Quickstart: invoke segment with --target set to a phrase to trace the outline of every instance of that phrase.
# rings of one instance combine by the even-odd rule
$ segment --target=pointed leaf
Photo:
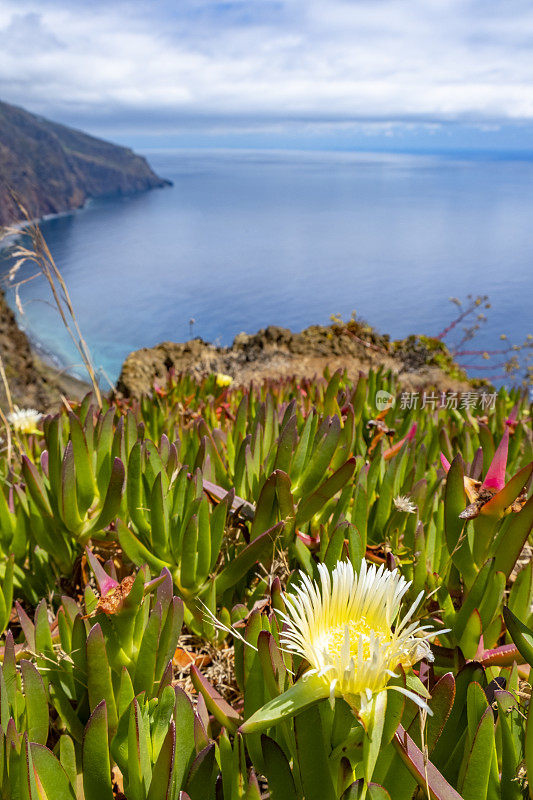
[[[300,679],[285,692],[267,703],[244,722],[240,729],[241,733],[255,733],[265,731],[282,720],[287,719],[299,713],[314,704],[318,701],[329,697],[329,686],[326,682],[315,675],[311,675]]]
[[[103,699],[93,711],[86,727],[83,742],[83,784],[85,800],[113,800],[113,795],[111,780],[111,770],[108,745],[108,726],[106,704]]]

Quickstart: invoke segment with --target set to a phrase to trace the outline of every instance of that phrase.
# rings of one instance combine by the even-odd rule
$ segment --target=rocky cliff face
[[[163,186],[169,183],[158,177],[151,169],[145,159],[129,150],[36,116],[20,108],[0,102],[0,226],[10,224],[20,219],[20,213],[10,194],[10,189],[14,190],[33,218],[81,207],[88,198],[116,194],[127,194]]]
[[[0,356],[2,360],[13,401],[25,407],[32,407],[43,408],[49,400],[49,388],[46,381],[38,371],[26,335],[18,327],[13,313],[7,304],[3,294],[0,289]],[[8,406],[3,382],[0,380],[0,408],[7,410]]]
[[[35,408],[40,411],[56,411],[63,394],[74,400],[81,399],[90,388],[87,384],[54,369],[41,362],[37,355],[33,353],[27,336],[18,326],[13,312],[8,305],[0,289],[0,353],[13,403],[24,408]],[[0,408],[7,414],[9,407],[3,381],[0,379]]]

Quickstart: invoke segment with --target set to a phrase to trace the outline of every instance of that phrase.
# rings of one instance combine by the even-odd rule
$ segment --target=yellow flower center
[[[372,633],[380,640],[382,644],[388,644],[391,639],[391,630],[386,626],[380,626],[370,625],[365,617],[361,617],[356,620],[351,620],[342,625],[340,625],[330,628],[327,634],[327,641],[326,648],[328,653],[332,656],[340,657],[344,644],[346,627],[348,630],[350,649],[350,656],[357,660],[360,636],[363,642],[363,657],[366,661],[370,656],[370,638]]]

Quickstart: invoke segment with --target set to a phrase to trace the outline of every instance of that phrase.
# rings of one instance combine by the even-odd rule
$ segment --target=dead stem
[[[174,658],[174,668],[175,682],[179,685],[191,696],[195,696],[196,692],[190,677],[190,666],[194,664],[201,669],[204,675],[226,701],[233,705],[241,695],[235,679],[234,654],[234,647],[225,643],[218,647],[192,634],[182,634],[179,638],[176,655],[181,654],[179,658]]]
[[[13,413],[14,409],[12,398],[9,385],[6,374],[2,357],[0,356],[0,376],[2,380],[4,387],[7,401],[10,412]]]
[[[27,210],[17,197],[12,192],[12,197],[27,222],[26,226],[22,231],[18,228],[7,228],[3,233],[3,237],[14,235],[30,238],[31,246],[25,246],[19,243],[14,245],[12,255],[16,260],[8,275],[12,281],[23,263],[29,262],[35,264],[48,283],[58,312],[67,331],[80,355],[91,382],[98,405],[102,408],[102,398],[90,352],[87,344],[81,333],[76,314],[65,282],[59,270],[37,223],[32,221]],[[18,301],[17,305],[21,312],[22,306]],[[16,287],[17,298],[19,284]]]

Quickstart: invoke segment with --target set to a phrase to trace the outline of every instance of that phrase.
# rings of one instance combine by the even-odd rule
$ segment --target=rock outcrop
[[[382,367],[397,373],[405,390],[416,391],[428,388],[460,391],[472,388],[465,376],[449,374],[436,363],[430,352],[423,359],[418,348],[415,364],[410,352],[398,346],[406,344],[392,342],[371,330],[364,332],[354,322],[346,325],[312,326],[299,333],[294,333],[287,329],[271,326],[252,335],[240,333],[229,348],[217,347],[198,338],[185,343],[167,342],[131,353],[124,363],[117,385],[117,392],[124,397],[137,397],[152,390],[154,383],[164,384],[169,369],[179,372],[190,372],[199,376],[215,372],[228,374],[241,384],[286,376],[311,377],[322,375],[326,366],[332,372],[339,368],[345,369],[355,378],[361,370]],[[364,338],[357,333],[364,333]]]
[[[116,194],[129,194],[169,184],[153,172],[145,159],[127,148],[118,146],[32,114],[21,108],[0,102],[0,226],[11,224],[22,217],[11,195],[12,189],[32,218],[79,208],[90,198]]]

